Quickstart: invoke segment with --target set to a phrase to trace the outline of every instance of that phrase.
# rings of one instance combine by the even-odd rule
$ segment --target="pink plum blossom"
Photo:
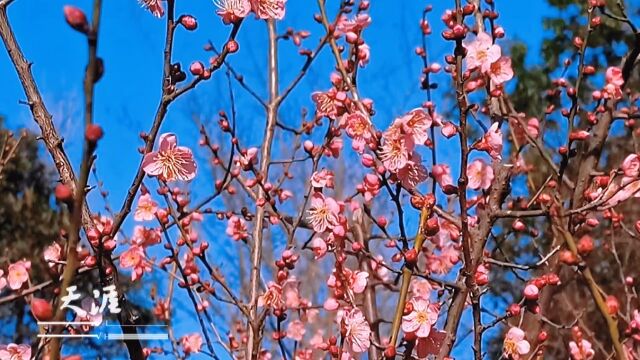
[[[392,172],[396,172],[405,166],[409,160],[414,147],[413,138],[405,136],[402,132],[400,127],[396,126],[393,126],[387,129],[383,135],[383,142],[382,149],[380,153],[380,158],[386,169]]]
[[[157,203],[152,199],[150,194],[146,193],[148,194],[141,195],[138,200],[137,207],[134,214],[134,220],[139,221],[151,221],[155,219],[155,214],[157,210]]]
[[[608,67],[605,74],[605,78],[606,82],[613,85],[618,87],[622,87],[624,84],[624,80],[623,76],[622,71],[619,67]]]
[[[302,321],[298,320],[294,320],[294,321],[289,322],[286,332],[286,336],[296,341],[300,341],[302,340],[305,333],[306,332],[305,325]]]
[[[430,297],[431,292],[433,288],[428,280],[414,278],[410,284],[410,290],[415,298],[420,298],[428,300]]]
[[[370,57],[370,47],[369,45],[365,43],[366,44],[359,45],[357,49],[358,63],[358,65],[362,68],[363,68],[368,64]]]
[[[398,170],[397,175],[403,186],[408,189],[413,189],[419,184],[427,180],[428,178],[428,171],[422,164],[422,160],[419,154],[413,153],[411,160],[407,162],[404,167]]]
[[[280,20],[284,18],[285,14],[285,6],[286,0],[251,0],[251,6],[257,18],[264,19],[275,19]]]
[[[141,0],[140,2],[142,6],[146,8],[149,11],[156,17],[161,18],[164,14],[164,8],[162,4],[162,0]]]
[[[198,353],[200,351],[203,341],[201,335],[197,333],[192,333],[194,334],[190,334],[183,336],[180,340],[180,344],[182,345],[183,349],[186,354]]]
[[[371,141],[372,135],[371,125],[370,120],[366,116],[359,112],[352,113],[346,114],[342,117],[342,122],[346,127],[346,133],[352,140],[352,147],[357,153],[362,154],[365,149],[365,145]]]
[[[624,160],[621,166],[621,170],[623,171],[624,176],[636,178],[640,176],[640,156],[637,154],[629,154]]]
[[[62,249],[61,247],[58,243],[54,242],[53,243],[45,248],[43,255],[45,261],[49,267],[54,267],[58,261],[60,261],[62,254]]]
[[[424,338],[428,337],[431,331],[432,327],[436,322],[438,318],[438,311],[437,307],[429,303],[428,299],[420,297],[414,297],[411,301],[413,308],[412,312],[402,317],[402,330],[406,333],[415,333],[418,338]]]
[[[251,147],[245,151],[238,157],[237,162],[240,167],[244,170],[249,170],[253,165],[257,164],[258,161],[257,156],[258,152],[258,148],[254,147]]]
[[[151,152],[145,155],[142,164],[144,171],[150,176],[157,176],[166,181],[173,181],[177,180],[188,181],[193,179],[196,174],[197,166],[194,160],[192,152],[189,148],[181,146],[177,146],[177,136],[171,133],[165,133],[160,136],[159,147],[158,151]]]
[[[338,225],[338,218],[340,211],[340,206],[332,197],[326,197],[321,193],[315,192],[311,198],[310,206],[308,210],[308,216],[307,218],[315,232],[323,232],[328,229],[332,229]]]
[[[311,177],[311,185],[316,188],[334,188],[334,175],[332,171],[326,169],[322,169],[322,170],[314,172]]]
[[[465,44],[467,51],[466,62],[469,69],[479,68],[481,72],[486,72],[490,71],[491,64],[497,61],[501,55],[501,48],[497,45],[493,44],[493,41],[490,35],[484,32],[480,32],[472,42]]]
[[[313,250],[315,259],[319,259],[323,257],[327,252],[327,244],[325,240],[322,236],[315,236],[312,241],[311,245],[311,249]]]
[[[131,280],[135,281],[143,276],[144,272],[151,272],[151,267],[148,262],[144,250],[141,246],[133,245],[120,255],[120,265],[124,268],[132,268]]]
[[[269,307],[273,309],[280,309],[284,307],[285,303],[283,298],[282,287],[274,282],[269,282],[267,286],[267,291],[261,295],[258,299],[258,307]]]
[[[424,144],[427,139],[428,141],[428,133],[433,121],[430,115],[422,109],[418,108],[410,111],[409,113],[396,120],[402,127],[404,133],[412,137],[413,143],[418,144]]]
[[[160,231],[158,229],[148,228],[139,225],[134,227],[134,233],[132,237],[132,243],[139,246],[146,247],[154,245],[159,244],[162,240]]]
[[[493,159],[501,160],[501,156],[503,145],[503,135],[498,122],[494,122],[484,135],[482,139],[474,145],[474,148],[481,151],[486,151]]]
[[[31,262],[22,260],[9,265],[7,279],[9,286],[12,290],[17,290],[21,288],[25,282],[28,282],[29,278],[29,271],[31,268]]]
[[[446,245],[448,246],[443,247],[439,255],[434,253],[427,255],[428,263],[428,268],[430,272],[438,274],[446,274],[459,262],[460,258],[460,252],[451,245]]]
[[[441,129],[441,134],[447,138],[450,138],[457,134],[457,128],[453,123],[446,121],[443,125]]]
[[[214,4],[219,8],[216,12],[222,19],[224,24],[229,24],[234,23],[243,18],[247,16],[251,10],[251,5],[249,0],[213,0]]]
[[[369,203],[379,192],[381,186],[381,182],[379,177],[375,174],[370,173],[364,176],[363,182],[359,189],[363,189],[362,190],[364,197],[366,203]]]
[[[345,15],[341,15],[337,22],[336,31],[337,35],[343,35],[349,32],[354,33],[360,32],[370,25],[372,20],[368,13],[359,13],[354,17],[350,19]]]
[[[342,320],[346,329],[346,336],[345,334],[346,341],[349,345],[352,351],[356,353],[361,353],[367,351],[371,345],[370,338],[371,331],[370,327],[361,311],[357,309],[353,309],[343,316]]]
[[[530,352],[530,343],[526,340],[524,331],[517,327],[511,327],[505,336],[503,344],[503,356],[506,358],[510,358],[514,360],[518,360],[522,358],[520,357]]]
[[[496,61],[490,65],[489,75],[493,83],[497,85],[503,84],[503,83],[512,79],[514,74],[512,68],[511,62],[511,58],[502,56]]]
[[[7,345],[0,345],[0,360],[31,360],[31,347],[27,345],[11,343]]]
[[[327,117],[331,119],[336,119],[338,115],[338,112],[342,113],[344,110],[344,103],[343,103],[346,98],[346,94],[344,92],[338,91],[334,88],[332,88],[326,92],[315,92],[311,94],[312,99],[316,105],[316,117],[319,118],[323,117]]]
[[[477,190],[481,189],[486,190],[490,187],[492,182],[494,178],[494,175],[492,167],[485,164],[481,159],[476,159],[467,165],[468,186],[470,189]]]
[[[432,174],[438,184],[443,188],[447,186],[453,185],[453,180],[450,169],[449,165],[445,164],[435,164],[432,169]]]
[[[324,152],[327,157],[331,157],[338,158],[343,147],[344,146],[344,142],[342,138],[338,137],[334,138],[333,138],[325,149],[325,152]]]
[[[594,358],[595,352],[592,347],[592,345],[587,339],[582,339],[579,344],[573,341],[569,342],[569,347],[572,360],[588,360]]]
[[[242,218],[238,216],[234,215],[228,221],[226,230],[226,234],[236,241],[247,239],[249,235],[247,229],[246,221]]]
[[[4,289],[7,285],[7,280],[4,275],[4,272],[1,268],[0,270],[0,291]]]

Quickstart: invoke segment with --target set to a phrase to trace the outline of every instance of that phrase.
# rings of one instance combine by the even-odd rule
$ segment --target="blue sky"
[[[106,135],[99,145],[97,165],[98,174],[110,193],[109,200],[115,209],[119,208],[140,161],[140,156],[136,150],[142,143],[138,134],[149,129],[160,97],[164,21],[153,17],[133,0],[105,1],[98,53],[105,61],[105,74],[95,89],[95,121],[103,126]],[[77,167],[82,137],[82,81],[86,59],[86,40],[68,27],[62,15],[62,6],[72,4],[88,11],[92,1],[78,0],[69,2],[17,0],[9,9],[9,16],[20,45],[27,58],[34,63],[33,72],[48,108],[65,140],[65,146],[73,162]],[[375,123],[382,129],[396,116],[419,105],[426,99],[418,87],[421,64],[413,49],[420,43],[419,21],[425,1],[373,1],[370,12],[374,23],[365,32],[365,38],[371,47],[371,62],[360,74],[360,93],[375,100],[377,114]],[[176,132],[184,144],[197,149],[198,131],[190,117],[195,113],[210,121],[219,109],[229,109],[225,74],[221,70],[209,81],[202,84],[172,105],[161,132]],[[210,0],[177,1],[177,14],[189,13],[198,18],[199,26],[195,32],[177,31],[174,61],[180,61],[185,69],[192,60],[207,61],[210,55],[201,48],[209,40],[220,47],[230,28],[221,23]],[[527,62],[534,65],[538,60],[542,28],[541,18],[550,13],[544,0],[527,2],[498,0],[499,20],[510,39],[522,40],[531,48]],[[261,94],[265,94],[266,25],[251,16],[243,25],[238,38],[241,50],[229,58],[232,66],[245,76],[246,82]],[[24,94],[6,52],[0,50],[0,78],[4,80],[0,96],[0,115],[5,117],[10,128],[35,127],[28,108],[18,104]],[[333,67],[333,60],[326,48],[307,76],[283,106],[281,116],[283,121],[292,124],[298,123],[301,108],[311,106],[309,93],[329,88],[328,75]],[[264,119],[261,108],[242,90],[236,87],[239,127],[244,145],[257,145],[262,134]],[[288,27],[310,30],[313,35],[303,43],[309,48],[314,48],[323,30],[311,17],[317,10],[315,1],[289,0],[286,17],[277,27],[281,31]],[[442,27],[440,17],[446,7],[439,0],[429,18],[434,28],[429,44],[431,60],[443,63],[443,55],[453,48],[439,36]],[[280,64],[282,88],[296,75],[303,61],[290,43],[281,43]],[[195,199],[211,194],[211,179],[196,180],[193,190]],[[103,201],[94,192],[90,199],[93,210],[100,211],[103,207]],[[442,90],[435,90],[434,97],[440,109],[450,105],[439,101]],[[447,148],[440,148],[440,157],[446,159]],[[330,11],[335,9],[336,1],[328,1]],[[446,85],[446,75],[435,77]]]

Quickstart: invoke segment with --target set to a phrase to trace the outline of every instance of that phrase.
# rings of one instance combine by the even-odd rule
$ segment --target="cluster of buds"
[[[555,286],[560,284],[560,279],[558,275],[554,273],[549,273],[533,279],[526,285],[523,291],[523,296],[525,300],[525,305],[529,311],[535,314],[539,313],[540,309],[539,305],[537,303],[540,295],[540,291],[544,289],[548,285]]]
[[[311,33],[309,31],[305,30],[301,30],[297,31],[290,27],[286,29],[286,33],[281,36],[282,39],[287,40],[291,39],[295,46],[301,46],[302,40],[303,40],[309,37]]]
[[[275,261],[275,264],[278,269],[276,279],[278,284],[283,284],[289,277],[289,271],[294,269],[296,263],[299,259],[299,255],[294,253],[292,250],[288,249],[283,252],[281,258]]]

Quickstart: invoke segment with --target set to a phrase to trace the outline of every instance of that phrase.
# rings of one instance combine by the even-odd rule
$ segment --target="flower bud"
[[[575,255],[569,250],[561,250],[559,254],[559,260],[563,263],[567,264],[568,265],[576,265],[579,261],[576,255]]]
[[[192,31],[196,29],[197,27],[197,22],[196,18],[190,15],[183,15],[179,18],[178,22],[182,25],[183,25],[186,30]]]
[[[525,288],[523,292],[524,296],[527,300],[537,300],[539,297],[539,288],[532,284],[528,284]]]
[[[225,49],[230,53],[234,53],[238,51],[239,47],[238,43],[235,40],[231,39],[225,45]]]
[[[619,302],[615,296],[609,295],[606,298],[606,303],[609,315],[614,315],[618,313],[619,309]]]
[[[31,310],[34,317],[39,321],[50,321],[53,317],[53,309],[50,303],[44,299],[33,297],[31,301]]]
[[[519,315],[521,311],[521,307],[519,304],[515,303],[514,303],[510,305],[509,306],[507,310],[508,315],[514,317]]]
[[[55,189],[54,193],[57,200],[63,202],[71,202],[73,199],[73,194],[69,186],[68,186],[64,184],[58,184]]]
[[[101,127],[99,125],[95,124],[90,124],[86,126],[85,135],[85,139],[89,142],[94,144],[103,137],[103,131]]]
[[[396,355],[396,350],[395,346],[391,345],[390,345],[385,349],[384,354],[385,359],[395,359]]]
[[[190,66],[190,70],[191,74],[195,76],[199,76],[203,74],[205,69],[203,63],[199,61],[194,61]]]
[[[540,332],[538,335],[538,341],[542,343],[543,342],[545,342],[548,338],[548,334],[545,330],[541,331]]]
[[[85,34],[89,31],[89,27],[86,16],[83,11],[78,8],[74,6],[69,5],[65,5],[63,9],[64,14],[66,22],[75,30]]]
[[[414,265],[418,262],[417,261],[418,254],[416,249],[410,249],[404,254],[405,260],[408,264],[413,265]]]
[[[585,256],[589,254],[589,253],[593,251],[594,247],[593,239],[588,235],[584,235],[584,236],[580,238],[577,245],[578,253],[583,256]]]

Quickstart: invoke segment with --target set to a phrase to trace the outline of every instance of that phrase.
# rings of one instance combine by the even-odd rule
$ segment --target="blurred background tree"
[[[588,0],[547,0],[548,5],[557,10],[558,16],[544,18],[544,27],[547,35],[543,42],[541,57],[532,67],[525,64],[528,51],[526,43],[512,43],[510,50],[517,81],[509,96],[517,111],[540,120],[541,139],[550,153],[556,156],[558,147],[565,144],[567,121],[556,111],[547,117],[544,110],[552,104],[557,109],[567,105],[566,98],[561,105],[553,79],[565,78],[570,85],[575,85],[577,79],[578,51],[573,42],[575,36],[585,37],[586,31]],[[544,319],[527,312],[521,326],[529,335],[544,331],[548,333],[544,358],[563,359],[569,358],[568,342],[572,340],[571,326],[580,326],[586,338],[592,342],[597,353],[596,358],[605,358],[612,346],[606,333],[595,329],[606,329],[606,324],[592,301],[585,301],[590,295],[582,279],[571,267],[552,261],[538,269],[536,276],[555,271],[561,276],[562,285],[543,290],[540,303]],[[589,234],[594,238],[595,250],[586,259],[603,291],[616,297],[620,304],[619,329],[622,335],[630,320],[623,315],[638,307],[637,303],[629,304],[620,276],[638,277],[638,269],[634,266],[640,259],[635,243],[638,239],[608,219],[602,222]],[[605,67],[621,64],[627,51],[633,47],[634,35],[626,24],[609,18],[597,9],[593,15],[601,17],[602,24],[590,34],[584,63],[595,66],[600,75],[584,78],[579,96],[586,103],[591,102],[591,91],[602,87]],[[525,220],[529,229],[536,229],[538,236],[512,231],[512,221],[503,221],[503,233],[496,236],[491,257],[500,260],[528,264],[534,263],[552,250],[553,234],[547,218]],[[637,141],[633,139],[634,122],[620,120],[614,122],[602,155],[599,169],[616,169],[626,156],[637,151]],[[514,280],[525,272],[493,265],[491,269],[492,277],[489,287],[497,304],[505,308],[522,297],[522,287],[514,287]],[[533,195],[554,172],[545,162],[532,163],[531,159],[538,158],[537,150],[530,147],[521,153],[534,170],[523,176],[522,189]],[[627,222],[640,219],[640,208],[635,200],[619,206],[622,213],[633,215]],[[499,358],[502,351],[502,337],[488,339],[490,358]],[[626,12],[632,20],[637,20],[640,13],[639,3],[627,2]],[[579,156],[572,159],[564,176],[574,180],[580,160]],[[606,10],[608,14],[620,15],[618,1],[608,0]],[[580,108],[578,114],[581,129],[588,128],[586,112],[592,108]],[[636,72],[631,78],[628,88],[638,88],[638,77]],[[529,339],[534,350],[540,344],[537,339]],[[517,316],[511,325],[519,325]],[[572,62],[567,67],[564,59],[568,59]],[[560,164],[559,156],[553,159]]]
[[[38,283],[51,279],[51,275],[42,255],[43,250],[60,236],[60,217],[51,193],[56,182],[55,173],[41,158],[36,136],[31,132],[24,130],[18,135],[6,129],[2,118],[0,118],[0,143],[2,166],[0,178],[0,263],[4,267],[8,264],[24,258],[31,261],[32,268],[31,277],[32,283]],[[31,315],[25,313],[25,302],[22,300],[0,307],[0,320],[3,324],[0,328],[5,332],[1,335],[10,342],[21,343],[24,338],[29,336],[31,330],[27,324],[32,322]]]

